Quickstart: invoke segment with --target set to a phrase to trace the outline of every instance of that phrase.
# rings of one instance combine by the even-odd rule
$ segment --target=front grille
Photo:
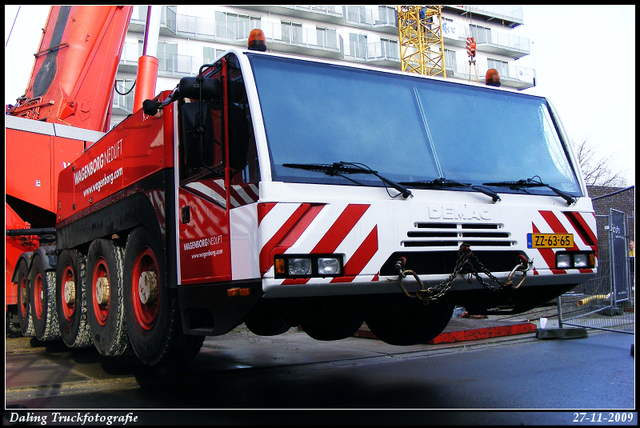
[[[404,258],[406,262],[405,268],[413,271],[418,274],[451,274],[456,266],[458,258],[458,251],[435,251],[420,251],[414,252],[410,251],[396,252],[391,255],[385,262],[380,270],[380,275],[385,276],[390,276],[397,275],[398,272],[395,267],[396,263],[400,258]],[[482,265],[492,273],[501,272],[508,272],[521,262],[520,256],[526,256],[525,252],[512,250],[484,250],[474,251],[472,246],[473,253]],[[477,271],[481,271],[474,259],[473,263],[474,267]]]
[[[485,223],[445,223],[415,222],[414,229],[407,232],[407,240],[400,241],[403,247],[453,247],[458,248],[463,242],[473,247],[483,246],[500,247],[510,247],[516,245],[516,241],[512,240],[510,232],[504,230],[504,225],[496,223],[489,224]]]

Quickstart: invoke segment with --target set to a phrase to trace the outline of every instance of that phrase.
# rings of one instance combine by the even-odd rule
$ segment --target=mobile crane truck
[[[21,257],[28,272],[14,271],[13,280],[18,285],[40,268],[42,281],[25,281],[35,332],[58,329],[68,347],[94,345],[103,356],[116,356],[132,350],[147,365],[185,362],[196,356],[206,336],[224,335],[242,323],[257,335],[277,335],[297,325],[316,340],[339,340],[353,335],[364,322],[381,341],[400,346],[425,343],[443,332],[456,305],[464,306],[470,314],[520,313],[542,304],[594,276],[597,268],[595,215],[578,165],[556,113],[548,99],[492,87],[362,66],[267,53],[264,32],[253,30],[247,50],[232,49],[200,68],[196,77],[184,77],[176,88],[159,94],[86,149],[59,174],[55,212],[55,244]]]

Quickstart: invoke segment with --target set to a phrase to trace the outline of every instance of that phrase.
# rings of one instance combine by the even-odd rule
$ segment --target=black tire
[[[86,296],[88,312],[87,316],[93,343],[101,355],[108,356],[116,356],[124,354],[127,350],[129,342],[125,322],[125,315],[123,301],[122,269],[123,265],[123,249],[107,239],[96,239],[91,243],[87,256],[87,266]],[[108,284],[108,297],[106,290]]]
[[[446,299],[438,299],[431,302],[427,305],[420,304],[407,306],[403,316],[385,317],[367,316],[365,320],[368,327],[374,335],[383,341],[391,345],[406,346],[425,343],[435,338],[445,329],[451,318],[455,304]]]
[[[56,276],[56,300],[60,329],[63,342],[71,348],[85,348],[93,345],[90,329],[87,317],[86,284],[86,257],[75,250],[63,250],[59,255]]]
[[[300,321],[300,325],[307,335],[317,340],[328,341],[340,340],[354,335],[359,329],[364,321],[361,315],[340,302],[335,302],[331,303],[321,303],[317,306],[313,306],[309,308],[308,315],[303,317]]]
[[[292,326],[285,318],[285,317],[273,310],[265,309],[259,309],[252,313],[245,321],[245,326],[254,334],[262,336],[273,336],[282,334],[288,331]]]
[[[143,227],[138,227],[130,233],[126,247],[124,261],[124,285],[127,328],[133,350],[140,361],[149,366],[167,365],[179,362],[186,362],[194,358],[198,354],[204,340],[204,336],[185,335],[182,331],[176,290],[167,286],[164,254],[161,240]]]
[[[56,307],[55,288],[55,272],[45,270],[43,261],[40,255],[35,255],[32,264],[30,271],[32,318],[35,336],[39,341],[52,341],[61,338]]]
[[[28,277],[28,269],[25,261],[21,261],[17,273],[17,311],[19,319],[20,329],[21,334],[26,337],[30,337],[35,336],[35,332],[31,315],[32,308],[30,303],[31,289]]]

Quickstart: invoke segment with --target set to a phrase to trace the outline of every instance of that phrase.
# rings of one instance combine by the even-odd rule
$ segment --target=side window
[[[180,101],[179,111],[180,147],[180,177],[182,182],[195,180],[207,176],[223,176],[224,170],[223,142],[222,133],[222,103],[210,100],[199,101],[186,98]],[[210,78],[221,80],[221,71],[218,70]],[[202,136],[197,132],[200,124],[204,125],[202,129],[206,130]],[[202,144],[199,142],[202,137]]]
[[[260,178],[256,147],[248,101],[242,74],[235,56],[231,55],[228,57],[228,96],[227,103],[229,115],[228,121],[229,143],[229,170],[232,196],[236,193],[236,202],[232,205],[237,206],[257,201],[257,186]]]

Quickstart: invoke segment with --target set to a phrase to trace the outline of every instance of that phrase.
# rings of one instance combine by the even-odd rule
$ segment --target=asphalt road
[[[461,343],[394,347],[377,340],[355,337],[335,342],[317,342],[293,328],[286,334],[274,337],[260,337],[244,331],[206,340],[200,355],[189,365],[172,371],[151,369],[143,366],[132,356],[106,359],[93,350],[70,350],[63,346],[39,343],[28,338],[8,339],[6,361],[6,420],[32,418],[49,417],[48,425],[55,425],[53,418],[56,412],[69,417],[103,418],[110,414],[137,418],[131,425],[268,425],[390,425],[585,425],[593,417],[583,415],[580,424],[574,419],[596,409],[608,424],[628,424],[629,415],[637,426],[635,407],[635,364],[630,351],[635,336],[606,332],[590,332],[586,339],[540,340],[529,334]]]

